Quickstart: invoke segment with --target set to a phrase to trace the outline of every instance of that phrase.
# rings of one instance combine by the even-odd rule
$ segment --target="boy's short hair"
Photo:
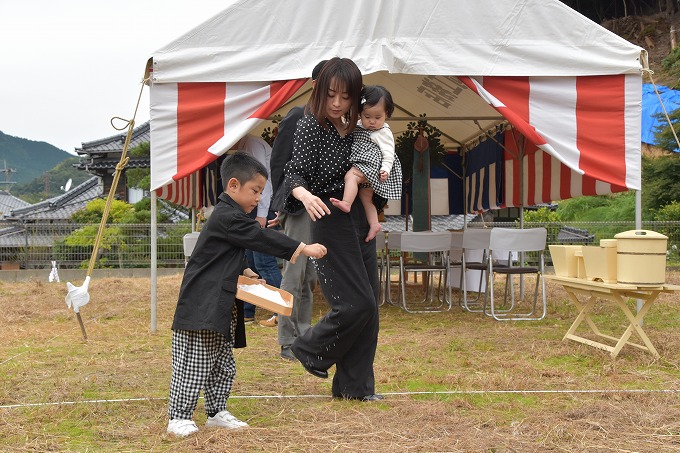
[[[237,152],[226,157],[222,163],[220,168],[221,182],[225,191],[229,180],[233,178],[237,179],[241,185],[254,178],[258,174],[262,175],[267,180],[268,174],[266,167],[260,162],[249,154],[242,152]]]

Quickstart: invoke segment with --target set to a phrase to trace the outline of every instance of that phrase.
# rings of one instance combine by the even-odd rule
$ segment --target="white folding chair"
[[[462,287],[461,282],[463,246],[463,236],[464,230],[450,230],[451,242],[449,253],[448,288],[458,287],[459,296],[459,305],[462,305]]]
[[[375,237],[379,282],[379,305],[383,305],[386,301],[386,296],[387,286],[389,283],[389,277],[387,265],[388,256],[386,235],[384,231],[380,230]]]
[[[544,274],[544,253],[548,231],[543,227],[537,228],[524,229],[494,228],[490,234],[489,251],[491,256],[503,255],[501,260],[488,259],[488,274],[489,311],[484,312],[497,320],[542,320],[546,314],[546,296]],[[525,313],[515,313],[515,305],[514,276],[519,276],[520,286],[518,301],[522,301],[524,294],[524,276],[534,275],[536,280],[531,310]],[[505,309],[501,310],[496,308],[494,293],[494,280],[495,274],[506,274],[504,293],[504,303]],[[542,294],[542,309],[540,313],[536,313],[539,286]],[[528,264],[526,253],[535,253],[536,264]],[[508,306],[508,295],[510,295],[510,302]]]
[[[463,231],[461,263],[461,282],[462,306],[466,311],[473,312],[483,312],[486,299],[486,277],[488,266],[489,245],[492,228],[468,228]],[[472,302],[468,297],[468,292],[476,289],[477,297]],[[469,280],[478,281],[476,288],[469,288]],[[482,293],[484,293],[484,300],[482,300]],[[478,279],[474,278],[479,275]]]
[[[388,231],[386,234],[386,272],[385,301],[389,304],[394,305],[398,304],[391,297],[392,288],[391,287],[391,275],[393,266],[398,266],[399,259],[398,254],[400,253],[401,243],[401,231]]]
[[[450,249],[451,237],[450,232],[402,232],[400,240],[401,253],[399,261],[399,278],[401,297],[401,305],[404,310],[411,313],[441,311],[450,310],[451,306],[450,288],[447,284],[449,264],[448,259],[448,253]],[[406,301],[405,284],[407,272],[422,273],[425,290],[425,298],[411,308]],[[413,254],[412,259],[407,261],[404,254]],[[435,282],[435,274],[439,274],[439,280]],[[437,283],[436,295],[434,288]],[[419,258],[418,254],[425,255]]]
[[[183,240],[183,246],[185,258],[185,267],[194,249],[199,236],[200,232],[192,232],[184,235]]]

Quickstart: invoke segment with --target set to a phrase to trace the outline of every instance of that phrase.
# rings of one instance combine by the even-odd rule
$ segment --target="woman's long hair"
[[[360,95],[363,84],[361,73],[357,66],[351,59],[345,58],[334,57],[327,62],[323,67],[316,80],[316,84],[309,101],[308,106],[310,111],[324,128],[328,127],[325,118],[326,107],[329,90],[333,87],[336,91],[347,92],[352,102],[349,111],[345,114],[346,128],[346,133],[351,133],[354,129],[358,119],[360,108]],[[335,86],[331,87],[333,81]]]

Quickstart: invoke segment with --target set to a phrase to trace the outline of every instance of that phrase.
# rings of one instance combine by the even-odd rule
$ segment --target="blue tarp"
[[[663,115],[663,109],[652,84],[642,84],[642,132],[641,141],[653,145],[658,145],[654,136],[659,126],[663,127],[667,125],[667,121]],[[674,110],[680,108],[680,91],[671,89],[666,86],[656,86],[667,113],[671,113]],[[676,149],[675,152],[680,152],[680,149]],[[657,116],[661,113],[661,117]]]

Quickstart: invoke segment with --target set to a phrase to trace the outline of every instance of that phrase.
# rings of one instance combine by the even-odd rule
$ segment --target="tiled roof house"
[[[0,191],[0,220],[5,219],[9,215],[12,210],[26,207],[30,205],[29,203],[22,200],[12,195],[6,191]]]
[[[119,163],[127,135],[127,130],[126,132],[97,140],[82,143],[82,147],[74,149],[80,158],[77,168],[98,176],[102,178],[104,193],[109,193],[116,167]],[[129,160],[120,177],[116,190],[116,198],[128,202],[128,194],[125,175],[126,168],[150,168],[150,161],[149,157],[131,157],[128,153]],[[144,143],[150,142],[150,123],[146,122],[133,129],[128,151]]]
[[[20,220],[25,222],[32,221],[68,221],[73,213],[83,209],[88,202],[103,195],[103,190],[98,177],[94,176],[86,181],[64,193],[55,197],[30,205],[12,210],[7,218],[10,220]]]
[[[0,256],[0,262],[15,260],[16,250],[26,246],[31,247],[52,247],[56,228],[67,223],[73,213],[84,208],[88,202],[103,195],[102,187],[98,177],[94,176],[92,178],[60,195],[35,204],[17,207],[4,215],[5,227],[0,228]]]

